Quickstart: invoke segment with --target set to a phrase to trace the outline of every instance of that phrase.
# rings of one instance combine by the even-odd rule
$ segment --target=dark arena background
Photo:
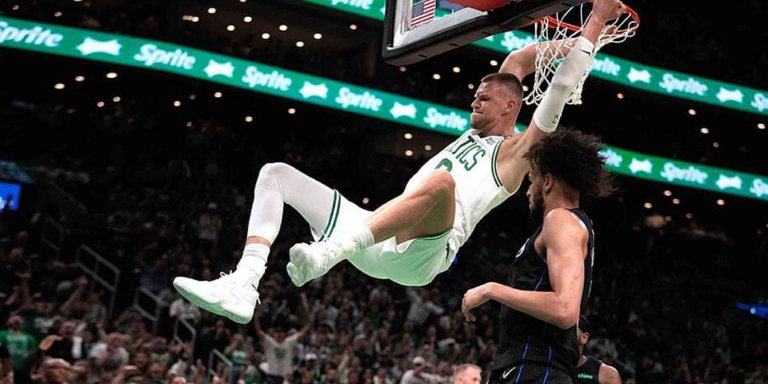
[[[371,278],[344,262],[322,278],[296,289],[285,272],[291,245],[311,239],[308,227],[297,212],[288,208],[259,288],[261,302],[251,323],[242,326],[187,303],[170,284],[179,275],[211,280],[234,269],[243,249],[256,179],[264,164],[283,161],[334,188],[359,206],[372,210],[398,195],[422,164],[467,129],[475,89],[483,76],[497,71],[506,54],[531,42],[530,30],[503,33],[406,67],[387,65],[381,58],[384,0],[6,0],[0,8],[0,351],[1,383],[293,383],[451,383],[460,364],[477,364],[487,380],[498,339],[498,302],[475,308],[476,322],[466,322],[460,310],[466,290],[490,281],[505,283],[515,254],[539,223],[529,218],[526,180],[517,193],[483,219],[450,268],[425,287],[411,288]],[[764,74],[767,5],[757,0],[707,4],[690,1],[628,1],[643,19],[636,37],[602,50],[584,87],[582,105],[567,106],[561,124],[603,137],[608,168],[618,174],[619,193],[582,205],[594,222],[596,248],[591,296],[586,314],[592,329],[584,352],[616,368],[624,383],[768,383],[768,78]],[[518,121],[526,127],[536,106],[524,106]],[[438,13],[453,6],[440,1]]]

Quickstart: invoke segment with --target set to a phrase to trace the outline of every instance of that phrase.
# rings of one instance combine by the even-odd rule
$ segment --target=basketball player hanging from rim
[[[321,276],[340,261],[347,260],[364,273],[377,279],[388,279],[405,286],[422,286],[431,282],[435,276],[449,268],[460,246],[464,244],[479,221],[491,210],[516,192],[529,169],[528,162],[521,157],[531,146],[556,129],[566,101],[580,81],[595,53],[594,45],[605,24],[623,14],[624,8],[619,0],[596,0],[591,19],[566,58],[557,70],[547,94],[536,109],[533,120],[525,132],[514,135],[515,122],[523,100],[522,86],[519,80],[534,71],[535,49],[531,47],[509,54],[499,72],[483,78],[472,104],[471,129],[428,161],[408,182],[404,193],[372,212],[362,209],[333,190],[288,165],[280,163],[267,164],[261,169],[256,184],[244,251],[236,271],[213,281],[200,281],[178,276],[173,283],[181,295],[197,306],[240,323],[250,322],[258,298],[257,286],[264,272],[271,245],[279,232],[284,204],[294,207],[309,224],[316,243],[298,244],[291,247],[287,273],[296,287]]]

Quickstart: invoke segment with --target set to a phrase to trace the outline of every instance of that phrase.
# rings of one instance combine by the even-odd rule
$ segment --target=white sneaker
[[[246,325],[251,319],[256,305],[259,301],[259,295],[252,281],[259,278],[245,271],[236,271],[228,274],[222,272],[220,278],[212,281],[199,281],[184,277],[178,277],[174,279],[173,284],[176,289],[185,299],[201,308],[217,315],[224,316],[235,322]]]
[[[354,244],[349,243],[344,245],[341,241],[332,240],[327,241],[315,242],[310,244],[300,243],[293,246],[289,251],[290,261],[287,266],[287,272],[292,281],[297,287],[301,287],[307,282],[317,278],[326,274],[335,263],[332,261],[346,259],[350,253],[354,252]]]

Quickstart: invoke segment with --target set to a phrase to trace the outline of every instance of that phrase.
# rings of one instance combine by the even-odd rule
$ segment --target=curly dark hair
[[[614,175],[604,168],[605,159],[599,152],[606,146],[601,142],[599,137],[576,130],[561,127],[554,133],[546,136],[540,141],[532,146],[524,156],[530,163],[532,167],[537,167],[542,174],[550,173],[573,188],[579,191],[582,196],[596,198],[607,197],[617,190]]]

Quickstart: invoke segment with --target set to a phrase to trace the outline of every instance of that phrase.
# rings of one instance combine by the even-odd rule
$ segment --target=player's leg
[[[422,184],[387,203],[378,209],[366,220],[366,224],[373,235],[375,243],[391,238],[396,236],[398,244],[411,239],[442,233],[453,226],[455,211],[455,181],[448,171],[436,170],[429,175]]]
[[[358,267],[366,261],[359,258],[378,256],[361,252],[377,243],[396,236],[397,243],[420,237],[442,233],[452,227],[455,213],[455,183],[450,173],[440,170],[432,173],[417,187],[380,207],[362,223],[348,230],[345,235],[328,242],[308,244],[303,243],[297,244],[290,251],[291,262],[288,266],[288,273],[295,285],[300,286],[311,280],[323,275],[334,265],[353,256],[355,257],[353,264]]]
[[[187,300],[211,312],[226,316],[239,323],[248,323],[258,300],[257,286],[264,272],[271,245],[279,233],[285,203],[297,210],[312,227],[323,229],[334,211],[338,209],[338,193],[287,164],[273,163],[264,166],[261,170],[254,189],[254,198],[249,221],[246,243],[243,254],[235,272],[211,282],[199,281],[183,277],[174,278],[174,286]]]

